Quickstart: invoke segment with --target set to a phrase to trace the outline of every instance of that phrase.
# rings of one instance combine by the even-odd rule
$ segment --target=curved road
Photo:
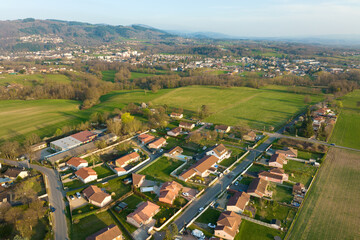
[[[48,192],[48,196],[50,205],[56,209],[55,212],[51,213],[53,229],[55,240],[65,240],[69,239],[68,236],[68,229],[66,220],[65,209],[65,205],[64,200],[65,194],[62,189],[62,185],[57,173],[52,169],[37,165],[30,164],[26,161],[16,161],[5,159],[0,159],[5,163],[11,165],[20,167],[29,168],[30,167],[39,171],[45,175],[47,179]]]

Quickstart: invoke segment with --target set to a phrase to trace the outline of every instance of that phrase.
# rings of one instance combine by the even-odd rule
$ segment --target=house
[[[96,171],[92,169],[87,167],[82,167],[84,168],[80,168],[77,172],[76,170],[75,174],[79,180],[80,180],[84,183],[87,183],[93,181],[97,179],[97,175]]]
[[[229,211],[225,211],[221,213],[217,222],[217,225],[214,231],[214,235],[222,239],[226,239],[230,240],[234,239],[239,230],[239,227],[241,223],[241,216],[237,214],[234,212]]]
[[[269,161],[269,166],[280,168],[281,168],[284,166],[282,165],[287,163],[287,161],[285,155],[281,153],[277,153],[272,155]]]
[[[143,175],[132,173],[132,180],[133,186],[138,188],[139,187],[141,186],[144,181],[146,176],[144,175]]]
[[[296,158],[298,154],[298,150],[291,147],[287,148],[282,149],[284,150],[278,150],[274,153],[280,154],[284,154],[287,157]]]
[[[170,115],[171,118],[175,118],[179,119],[183,118],[183,114],[182,113],[178,113],[172,112]]]
[[[193,165],[179,176],[179,179],[186,182],[189,179],[195,175],[199,176],[204,177],[208,176],[211,172],[215,172],[217,167],[216,164],[218,163],[219,159],[216,157],[212,155],[206,155],[196,163]]]
[[[117,137],[114,133],[111,133],[107,134],[97,138],[98,141],[105,141],[106,144],[110,144],[114,142],[118,139],[118,135]]]
[[[127,222],[133,225],[138,228],[142,226],[143,225],[147,224],[151,221],[153,216],[157,214],[160,210],[159,206],[149,201],[142,203],[134,212],[129,214],[127,217]]]
[[[154,140],[155,138],[154,136],[146,134],[142,134],[138,136],[138,140],[143,144],[146,144]]]
[[[113,117],[113,121],[116,122],[122,122],[121,115],[116,115],[118,116]]]
[[[168,131],[167,134],[167,135],[175,137],[179,135],[180,135],[181,131],[181,128],[179,127],[177,127],[173,129]]]
[[[159,201],[164,203],[171,204],[169,205],[173,204],[173,202],[178,195],[182,188],[182,185],[174,181],[170,181],[172,182],[164,182],[160,189]]]
[[[52,150],[59,151],[65,151],[69,149],[74,148],[83,144],[85,144],[91,142],[97,135],[89,131],[84,131],[77,133],[64,138],[59,139],[49,143]]]
[[[8,168],[3,175],[8,178],[12,180],[17,179],[19,177],[23,179],[24,178],[28,176],[29,174],[29,172],[25,170],[18,168]]]
[[[122,157],[115,160],[115,165],[120,168],[124,168],[127,165],[132,162],[138,161],[140,159],[140,155],[136,152],[132,152],[132,153],[126,155]]]
[[[47,147],[47,143],[45,142],[41,142],[30,146],[31,151],[33,152],[43,149]]]
[[[250,141],[255,141],[256,139],[256,133],[253,131],[251,131],[246,134],[242,136],[243,140]]]
[[[68,160],[66,164],[71,167],[77,170],[79,170],[79,169],[84,167],[88,167],[88,162],[84,159],[78,157],[74,157],[69,160]]]
[[[78,156],[95,150],[97,149],[96,144],[95,146],[94,142],[90,142],[67,150],[62,152],[45,156],[45,159],[49,161],[54,164],[66,158],[74,156]]]
[[[153,149],[159,149],[165,145],[166,143],[166,142],[165,138],[162,138],[162,137],[148,144],[148,148]]]
[[[297,183],[294,185],[293,186],[292,194],[295,195],[303,195],[306,190],[304,184],[300,183]]]
[[[95,233],[90,236],[87,237],[86,240],[122,240],[123,238],[122,233],[118,227],[118,226],[112,224],[108,226]]]
[[[173,156],[178,155],[183,153],[183,149],[181,147],[177,146],[173,148],[168,151],[168,155]]]
[[[89,203],[101,208],[102,207],[106,206],[107,204],[111,202],[111,195],[108,194],[104,192],[98,187],[96,185],[92,185],[83,190],[83,195],[88,199]]]
[[[212,155],[218,158],[219,160],[219,162],[230,157],[231,155],[231,151],[228,150],[223,144],[219,144],[212,147],[211,150],[207,151],[206,154],[207,155]]]
[[[288,181],[289,175],[285,173],[283,169],[279,168],[274,168],[268,171],[259,172],[258,177],[267,181],[269,181],[277,183],[281,183],[281,185],[284,181]]]
[[[248,187],[247,192],[248,194],[252,196],[261,198],[264,196],[266,196],[271,197],[272,193],[272,192],[267,190],[268,186],[268,181],[264,180],[260,178],[255,178],[250,184]]]
[[[186,122],[180,122],[179,125],[180,128],[183,128],[188,130],[192,130],[195,126],[195,125],[194,123]]]
[[[8,203],[10,202],[10,197],[11,197],[8,191],[4,189],[4,188],[0,186],[0,208],[3,204]]]
[[[238,192],[238,191],[228,200],[226,208],[227,211],[232,211],[238,213],[242,213],[245,209],[246,205],[249,203],[250,199],[250,195],[245,192]]]
[[[216,125],[215,127],[215,131],[219,133],[227,133],[231,130],[230,126],[222,125]]]

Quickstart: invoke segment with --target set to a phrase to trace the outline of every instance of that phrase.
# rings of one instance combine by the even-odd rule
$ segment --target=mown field
[[[106,71],[102,71],[102,79],[105,81],[109,81],[114,82],[114,80],[116,72],[115,70],[108,70]],[[143,73],[135,72],[131,72],[131,76],[130,79],[142,78],[146,77],[153,76],[156,74]]]
[[[115,91],[101,97],[100,103],[87,110],[79,111],[80,102],[75,101],[63,100],[0,101],[0,134],[1,138],[13,138],[19,135],[35,132],[42,137],[52,135],[57,128],[61,128],[64,125],[73,125],[86,120],[94,112],[112,111],[116,108],[120,109],[132,102],[139,104],[143,102],[152,102],[155,106],[167,104],[170,108],[175,107],[182,107],[186,113],[195,113],[205,104],[209,106],[212,114],[206,120],[211,122],[232,125],[246,123],[255,128],[262,129],[270,126],[279,127],[295,114],[303,110],[306,106],[303,101],[304,95],[286,92],[285,88],[281,87],[270,87],[259,89],[241,87],[224,89],[219,87],[203,86],[193,86],[184,88],[170,89],[162,89],[155,93],[149,91],[139,90],[133,90]],[[322,96],[312,96],[313,103],[321,100]]]
[[[15,75],[7,74],[2,74],[4,75],[0,75],[0,86],[8,86],[6,85],[15,83],[25,85],[29,85],[33,86],[34,85],[43,83],[46,81],[48,81],[60,83],[70,83],[70,79],[66,76],[62,74],[37,74],[29,75],[19,74]]]
[[[357,90],[345,96],[342,101],[344,106],[340,114],[331,137],[329,141],[339,145],[354,148],[360,149],[360,143],[359,139],[360,131],[360,107],[357,106],[357,102],[360,102],[360,90]]]
[[[360,195],[360,153],[332,148],[329,152],[310,191],[303,207],[287,239],[360,239],[360,230],[359,226],[360,220],[360,207],[359,203]]]

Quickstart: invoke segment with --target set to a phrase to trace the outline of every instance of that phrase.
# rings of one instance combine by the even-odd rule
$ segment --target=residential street
[[[56,209],[54,213],[52,213],[52,219],[53,229],[55,240],[64,240],[68,239],[68,229],[66,220],[65,209],[65,204],[63,200],[65,194],[62,189],[62,185],[57,173],[52,169],[44,167],[38,165],[30,164],[30,167],[39,171],[43,173],[47,177],[48,181],[48,185],[49,191],[48,193],[50,205]],[[4,159],[0,159],[5,163],[15,166],[23,167],[28,168],[28,161],[22,161],[22,162]]]

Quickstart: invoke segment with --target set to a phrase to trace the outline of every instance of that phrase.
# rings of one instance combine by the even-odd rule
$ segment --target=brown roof
[[[281,168],[271,168],[273,169],[269,170],[269,172],[274,174],[283,175],[285,172],[285,170]]]
[[[217,125],[216,124],[215,129],[217,129],[225,131],[229,128],[228,127],[227,125]]]
[[[88,162],[84,159],[77,157],[72,157],[71,159],[67,161],[67,165],[71,165],[72,166],[77,167],[81,164],[83,163],[87,163]]]
[[[156,148],[163,145],[163,144],[167,142],[166,141],[165,139],[161,137],[161,138],[158,139],[150,143],[149,145],[150,147],[150,145],[155,147]]]
[[[89,197],[87,198],[90,200],[100,204],[109,196],[110,196],[110,195],[102,191],[98,192],[97,192],[93,194]]]
[[[92,175],[97,175],[96,171],[90,168],[86,167],[85,167],[83,168],[82,168],[75,172],[75,175],[81,177],[82,179],[86,179],[88,177]]]
[[[91,132],[86,130],[87,131],[82,131],[78,133],[77,133],[70,136],[82,142],[85,142],[90,140],[95,136],[97,135]]]
[[[187,179],[192,176],[192,175],[196,173],[196,171],[192,168],[189,169],[181,174],[180,176],[186,180]]]
[[[269,163],[272,162],[276,162],[282,165],[284,164],[284,159],[285,161],[286,157],[284,154],[280,153],[275,153],[277,154],[273,154],[270,159],[269,162]]]
[[[256,133],[254,131],[250,131],[245,135],[252,137],[256,137]]]
[[[177,153],[181,154],[183,151],[183,149],[181,147],[177,146],[173,148],[168,151],[168,154],[172,155],[176,153]]]
[[[298,150],[291,147],[287,148],[286,148],[282,150],[277,150],[276,153],[280,154],[293,155],[297,156]]]
[[[83,190],[83,194],[87,197],[89,197],[95,193],[100,192],[101,192],[101,190],[98,186],[94,185],[92,185],[88,187]]]
[[[133,185],[137,186],[138,185],[139,185],[142,180],[145,179],[145,175],[143,175],[132,173],[132,177]]]
[[[228,150],[228,149],[222,144],[220,144],[216,146],[212,149],[218,156],[220,156],[224,154],[229,151]]]
[[[293,191],[300,191],[305,188],[304,185],[305,184],[299,183],[295,183],[297,184],[293,185]]]
[[[146,134],[142,134],[138,136],[138,139],[143,142],[146,143],[147,143],[153,140],[154,138],[155,140],[155,137],[151,135]]]
[[[122,232],[120,230],[116,225],[113,224],[101,230],[86,238],[86,240],[112,240],[120,236],[122,236]]]
[[[192,127],[194,123],[188,122],[180,122],[179,124],[180,128],[182,126],[186,128],[191,128]]]
[[[128,162],[133,160],[139,157],[140,157],[138,153],[137,152],[133,152],[131,153],[126,155],[114,161],[120,166],[121,166],[127,163]]]
[[[187,171],[183,172],[180,176],[185,179],[186,179],[193,175],[197,171],[202,173],[211,168],[219,159],[216,157],[212,155],[206,155],[196,163],[190,167]]]
[[[23,171],[27,171],[19,168],[8,168],[4,174],[4,175],[9,177],[10,178],[17,178],[19,174]]]
[[[241,223],[241,216],[231,211],[225,211],[221,213],[219,218],[217,222],[217,227],[214,229],[224,231],[228,234],[233,237],[235,237]]]
[[[160,192],[159,201],[164,202],[170,204],[172,204],[174,200],[177,196],[182,188],[182,185],[174,181],[170,182],[165,182],[160,189]]]
[[[183,114],[179,113],[173,112],[172,111],[171,116],[175,116],[179,117]]]
[[[257,175],[260,177],[266,177],[276,179],[282,180],[283,179],[282,175],[274,174],[270,172],[264,171],[261,172]]]
[[[176,134],[181,132],[181,128],[179,127],[177,127],[170,130],[171,133],[172,131],[175,135]]]
[[[243,210],[245,209],[245,207],[249,201],[251,196],[244,192],[236,192],[229,200],[227,204],[229,206],[235,206]]]
[[[266,190],[268,183],[267,181],[260,178],[256,178],[249,184],[248,188],[247,193],[252,193],[256,191],[261,193],[261,194],[265,195],[266,191]]]
[[[154,216],[160,207],[157,205],[149,201],[142,203],[134,212],[129,214],[127,217],[134,219],[138,224],[141,224],[146,221],[153,216]]]

